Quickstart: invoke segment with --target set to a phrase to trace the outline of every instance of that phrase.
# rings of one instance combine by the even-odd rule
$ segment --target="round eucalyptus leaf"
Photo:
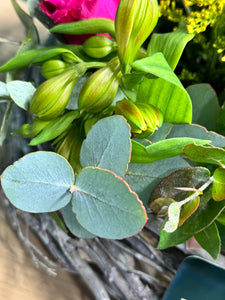
[[[7,197],[14,206],[24,211],[35,213],[52,212],[60,209],[68,204],[71,199],[70,187],[73,185],[74,179],[74,174],[72,168],[62,156],[52,152],[38,151],[26,155],[5,170],[1,177],[1,181],[2,187]]]
[[[134,192],[131,191],[127,183],[113,173],[107,170],[103,170],[98,168],[89,167],[82,170],[77,177],[73,192],[72,203],[73,210],[76,214],[77,220],[85,229],[94,234],[101,237],[111,239],[122,239],[137,234],[144,226],[147,220],[146,212],[142,203]]]
[[[93,127],[92,127],[88,134],[86,139],[82,145],[80,157],[81,163],[84,168],[90,166],[103,168],[115,172],[118,176],[123,176],[127,169],[130,158],[131,149],[130,132],[130,128],[126,121],[123,117],[119,116],[113,116],[99,120]]]
[[[83,238],[91,238],[95,237],[95,236],[83,228],[78,221],[76,217],[76,215],[72,210],[71,203],[68,204],[68,205],[61,209],[61,212],[66,225],[71,233],[78,237]]]

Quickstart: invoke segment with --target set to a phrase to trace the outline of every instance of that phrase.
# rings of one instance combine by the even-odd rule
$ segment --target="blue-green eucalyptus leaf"
[[[7,168],[3,173],[1,177],[1,181],[2,187],[7,197],[14,206],[21,210],[34,213],[52,212],[60,209],[68,204],[71,199],[70,187],[73,185],[74,179],[74,174],[72,168],[65,159],[61,156],[52,152],[39,151],[28,154]]]
[[[15,80],[16,81],[11,81],[6,84],[6,88],[9,94],[12,99],[17,105],[25,110],[28,110],[29,108],[30,101],[36,89],[35,88],[30,82]]]
[[[76,214],[77,219],[81,226],[93,234],[103,238],[116,239],[122,239],[137,234],[143,227],[147,220],[146,212],[142,203],[136,194],[130,190],[129,186],[122,179],[110,171],[91,167],[83,169],[77,176],[75,185],[71,190],[73,194],[72,201],[73,210]]]
[[[70,232],[76,236],[82,238],[92,238],[95,236],[89,232],[82,227],[78,221],[76,217],[76,214],[72,211],[72,207],[70,202],[69,204],[60,210],[62,214],[64,221]]]
[[[116,173],[117,175],[122,176],[126,172],[130,158],[131,147],[130,134],[130,128],[126,121],[123,117],[119,116],[112,116],[100,120],[94,125],[88,133],[86,140],[82,144],[80,157],[81,165],[84,167],[90,166],[104,168]]]

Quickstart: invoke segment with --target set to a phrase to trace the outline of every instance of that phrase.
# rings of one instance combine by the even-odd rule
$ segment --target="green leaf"
[[[70,57],[74,59],[75,63],[81,61],[73,52],[65,48],[64,49],[64,45],[59,45],[61,46],[52,46],[39,49],[34,49],[19,53],[7,62],[2,66],[0,68],[0,72],[8,72],[17,69],[29,66],[33,64],[37,64],[37,65],[41,64],[45,61],[57,56],[62,56],[70,55]]]
[[[203,248],[216,260],[218,257],[220,253],[221,247],[221,242],[218,229],[216,224],[214,221],[212,224],[194,236],[195,238],[202,248]]]
[[[1,177],[1,181],[2,187],[6,195],[12,204],[19,209],[29,212],[38,213],[56,211],[67,205],[71,199],[71,194],[69,190],[74,181],[74,174],[72,168],[63,157],[51,152],[40,151],[26,155],[5,170]]]
[[[17,105],[25,110],[28,110],[30,101],[36,89],[35,88],[30,82],[26,82],[17,80],[13,81],[11,81],[6,84],[6,87],[9,94],[12,99]]]
[[[225,150],[220,148],[203,146],[201,145],[191,144],[184,147],[184,154],[191,160],[195,162],[202,163],[212,164],[221,166],[225,166]]]
[[[196,234],[210,225],[211,225],[224,209],[225,207],[225,200],[220,201],[216,202],[212,199],[207,202],[202,204],[202,206],[200,202],[199,208],[189,217],[188,221],[184,222],[183,226],[182,227],[183,233],[194,234]]]
[[[154,33],[151,38],[147,51],[147,55],[150,56],[158,52],[162,52],[171,68],[173,70],[175,69],[178,63],[184,49],[186,45],[194,36],[194,34],[189,34],[185,31],[179,28],[176,31],[168,33]]]
[[[61,212],[66,225],[71,233],[78,237],[83,238],[91,238],[95,237],[95,236],[83,228],[78,221],[76,217],[76,214],[72,211],[72,207],[70,202],[69,204],[60,210]]]
[[[172,173],[168,176],[163,179],[155,188],[152,193],[150,200],[152,201],[161,197],[171,198],[177,201],[183,200],[188,196],[189,190],[184,188],[193,188],[197,189],[210,179],[210,173],[208,169],[201,167],[194,167],[192,168],[187,168],[178,170]]]
[[[71,111],[53,120],[42,130],[40,134],[39,134],[34,138],[33,138],[29,144],[30,145],[34,146],[51,140],[55,138],[64,132],[71,124],[75,119],[79,118],[80,114],[79,111]]]
[[[221,107],[219,113],[216,126],[217,132],[223,135],[225,135],[225,120],[224,122],[225,118],[225,101],[224,103]]]
[[[178,228],[180,215],[181,205],[179,202],[174,202],[169,206],[168,211],[168,219],[164,226],[164,230],[169,233],[173,232]]]
[[[151,162],[166,158],[172,157],[183,154],[183,150],[185,146],[194,142],[198,144],[202,145],[210,143],[210,141],[208,140],[203,140],[184,137],[179,137],[181,138],[171,138],[164,140],[159,141],[150,145],[146,147],[142,146],[142,145],[132,141],[132,152],[131,159],[130,163],[144,163]]]
[[[216,201],[220,201],[225,199],[225,168],[217,168],[214,173],[213,176],[213,183],[212,194],[212,198]]]
[[[152,191],[161,180],[173,172],[179,169],[187,168],[191,166],[181,158],[179,157],[170,158],[161,160],[150,163],[142,164],[130,164],[128,170],[125,175],[124,178],[134,192],[136,192],[141,200],[142,200],[146,208]]]
[[[222,148],[225,147],[225,137],[214,132],[210,132],[206,130],[207,129],[199,125],[191,124],[175,124],[171,130],[169,136],[168,134],[168,138],[181,137],[190,137],[200,139],[210,140],[213,146]]]
[[[119,177],[109,171],[97,168],[89,167],[84,169],[77,175],[76,184],[73,189],[72,206],[78,221],[84,228],[95,235],[105,238],[114,239],[120,239],[128,237],[138,233],[147,221],[147,216],[143,205],[135,193],[131,191],[128,185]]]
[[[178,245],[183,243],[192,237],[192,234],[187,234],[183,233],[182,226],[175,230],[174,232],[170,233],[166,232],[164,229],[165,223],[167,222],[167,218],[166,218],[161,228],[160,237],[160,239],[157,248],[162,250],[163,249],[164,249]]]
[[[201,125],[205,127],[209,130],[216,130],[216,121],[218,117],[219,110],[219,106],[217,96],[215,92],[210,85],[206,84],[197,84],[190,86],[186,89],[188,93],[191,98],[193,108],[192,111],[193,112],[192,117],[192,122]]]
[[[113,37],[115,37],[115,32],[114,23],[112,20],[101,18],[90,18],[92,19],[87,19],[75,22],[57,25],[50,29],[50,32],[55,33],[69,34],[76,35],[91,34],[104,33],[108,33]]]
[[[200,197],[197,197],[192,200],[184,204],[180,214],[179,222],[179,226],[180,226],[194,213],[197,209],[199,205],[200,201]]]
[[[100,120],[94,125],[88,133],[86,140],[83,143],[81,149],[80,160],[83,167],[91,166],[96,167],[107,169],[115,173],[120,176],[124,175],[127,169],[130,158],[131,147],[130,136],[130,128],[126,121],[123,117],[119,116],[112,116]]]
[[[146,75],[143,79],[138,88],[137,93],[136,100],[142,102],[146,102],[156,107],[163,113],[164,117],[164,122],[169,123],[190,123],[192,119],[192,106],[190,98],[187,92],[182,85],[178,78],[172,70],[166,61],[162,53],[157,53],[152,56],[135,61],[132,66],[135,70],[154,75]]]
[[[162,198],[158,198],[151,202],[149,206],[151,210],[152,211],[157,214],[160,215],[167,215],[168,209],[168,208],[170,204],[175,202],[175,200],[171,198],[167,198],[161,197]]]

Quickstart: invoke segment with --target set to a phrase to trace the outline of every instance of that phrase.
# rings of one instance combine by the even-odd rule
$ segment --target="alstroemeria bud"
[[[100,69],[91,75],[85,83],[82,88],[79,95],[78,102],[79,109],[82,111],[90,111],[95,113],[101,111],[110,105],[113,101],[118,89],[120,76],[121,76],[120,69],[120,65],[118,57],[115,57],[104,67]]]
[[[146,132],[147,135],[151,134],[161,126],[163,122],[163,116],[162,112],[155,107],[147,103],[137,102],[136,101],[136,106],[138,107],[141,112],[144,119],[147,127]]]
[[[84,48],[85,53],[91,57],[96,58],[102,58],[109,54],[116,49],[116,43],[112,40],[102,35],[98,35],[100,36],[93,36],[88,39],[83,45],[83,50]]]
[[[65,109],[71,95],[74,86],[78,79],[86,72],[86,68],[85,63],[80,63],[75,65],[74,69],[71,69],[55,77],[51,78],[47,80],[38,87],[33,96],[31,100],[30,107],[30,112],[36,115],[40,118],[49,119],[54,118],[60,115]]]
[[[148,37],[153,30],[157,23],[158,19],[158,4],[157,0],[121,0],[116,14],[115,23],[116,40],[118,45],[118,55],[120,60],[123,67],[123,72],[128,72],[130,68],[130,65],[133,61],[139,49],[144,42]]]
[[[124,116],[131,127],[131,132],[135,133],[139,133],[139,134],[146,130],[147,128],[146,124],[141,112],[134,102],[130,100],[124,99],[123,100],[116,102],[115,111],[116,114]]]
[[[79,173],[79,172],[82,168],[80,162],[80,151],[83,140],[80,133],[80,128],[76,125],[74,124],[70,129],[66,136],[65,136],[60,140],[59,141],[56,146],[56,152],[66,158],[73,168],[75,173]]]
[[[53,59],[55,60],[49,60],[45,62],[42,66],[41,71],[42,75],[47,79],[49,79],[53,77],[57,76],[61,74],[65,71],[68,66],[66,63],[61,60],[57,59]]]

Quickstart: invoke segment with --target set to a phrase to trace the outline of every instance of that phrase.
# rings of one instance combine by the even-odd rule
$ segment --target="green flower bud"
[[[85,63],[80,63],[75,66],[73,70],[71,69],[55,77],[51,78],[47,80],[38,87],[33,96],[31,100],[30,107],[30,112],[38,116],[39,118],[48,119],[54,118],[58,116],[63,112],[66,107],[72,92],[74,86],[78,79],[86,72],[86,68]]]
[[[64,135],[63,138],[57,143],[56,148],[56,152],[61,155],[68,160],[68,161],[73,168],[75,173],[79,173],[81,171],[82,167],[80,163],[80,151],[83,140],[83,139],[80,133],[80,130],[77,125],[74,124],[70,129],[65,137]]]
[[[41,71],[43,76],[47,79],[49,79],[58,75],[62,74],[66,70],[67,66],[67,64],[61,60],[57,59],[53,60],[49,60],[45,62],[42,66],[42,67]]]
[[[121,76],[120,69],[120,65],[118,57],[115,57],[104,67],[100,69],[91,75],[85,83],[82,88],[79,95],[78,102],[78,106],[81,111],[90,111],[94,113],[101,111],[110,105],[113,101],[118,89],[119,84],[119,80]]]
[[[126,119],[129,124],[130,124],[131,128],[131,132],[135,133],[139,133],[139,134],[146,130],[147,128],[146,124],[141,112],[134,102],[126,99],[123,99],[123,100],[116,102],[115,111],[116,114],[119,115],[123,115]]]
[[[121,0],[116,14],[115,21],[115,25],[116,39],[118,47],[118,55],[120,60],[123,67],[123,72],[129,72],[131,63],[132,63],[139,49],[144,42],[148,37],[153,30],[157,23],[158,19],[158,4],[157,0]]]
[[[147,135],[151,134],[161,126],[163,122],[163,115],[161,111],[160,111],[155,107],[147,103],[145,103],[137,102],[136,105],[139,109],[140,110],[145,121],[147,127],[146,132]]]
[[[94,58],[102,58],[109,54],[116,49],[116,43],[110,39],[105,36],[101,35],[97,35],[99,36],[93,36],[83,43],[83,48],[86,54]]]

